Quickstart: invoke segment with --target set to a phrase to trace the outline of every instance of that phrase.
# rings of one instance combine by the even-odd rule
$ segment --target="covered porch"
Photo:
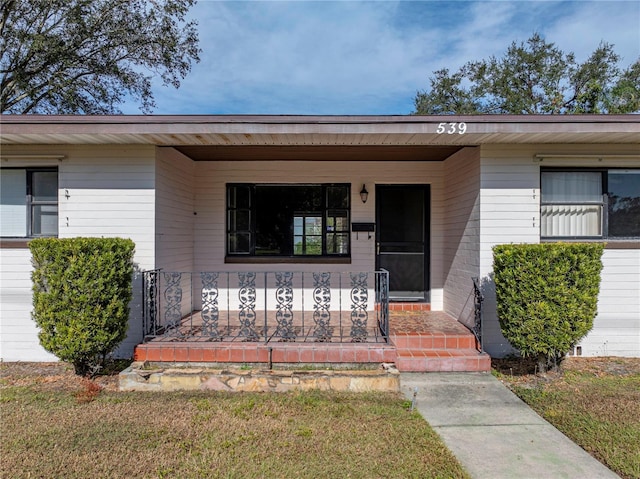
[[[385,270],[365,272],[219,272],[183,273],[152,270],[143,274],[144,305],[143,310],[145,341],[136,347],[134,357],[136,361],[168,363],[238,364],[257,365],[268,368],[294,367],[376,367],[382,363],[393,363],[400,371],[488,371],[491,359],[482,350],[479,331],[470,330],[447,313],[431,310],[428,302],[389,302],[389,273]]]

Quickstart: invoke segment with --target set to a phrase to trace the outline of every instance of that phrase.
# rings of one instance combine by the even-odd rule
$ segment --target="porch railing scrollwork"
[[[256,328],[256,301],[257,297],[256,286],[256,273],[251,272],[247,273],[238,273],[239,283],[239,291],[238,295],[239,301],[239,308],[240,336],[247,341],[257,341],[259,337]]]
[[[276,288],[275,295],[277,303],[276,308],[276,316],[277,326],[274,335],[280,338],[284,341],[295,341],[296,335],[294,327],[293,300],[293,284],[292,280],[293,276],[293,272],[275,272],[276,282]]]
[[[376,273],[375,277],[376,281],[376,305],[380,310],[378,316],[378,321],[380,329],[384,337],[388,338],[390,333],[389,328],[389,271],[382,269]]]
[[[313,332],[315,339],[320,342],[330,341],[332,331],[330,326],[331,318],[330,304],[331,302],[331,273],[313,273],[314,284],[313,295],[314,302],[313,307],[314,309],[313,318],[315,325]]]
[[[388,272],[383,270],[366,272],[300,272],[280,271],[272,272],[175,272],[152,270],[143,272],[143,326],[146,341],[158,338],[174,341],[269,341],[330,342],[388,342],[389,331],[388,310]]]
[[[474,291],[474,324],[472,331],[475,336],[479,346],[480,352],[484,352],[482,343],[483,335],[483,307],[484,297],[480,283],[479,278],[476,277],[472,278]]]
[[[218,300],[219,294],[218,283],[219,273],[213,272],[202,272],[200,275],[202,283],[201,297],[202,299],[202,329],[203,335],[210,337],[212,341],[220,341],[222,338],[219,328],[219,309]]]
[[[143,334],[145,337],[156,331],[159,323],[158,318],[159,304],[158,289],[160,269],[145,270],[142,275],[143,280],[142,297],[142,308]]]
[[[367,285],[368,273],[358,273],[356,274],[351,274],[351,315],[352,327],[350,333],[353,342],[366,342],[367,332],[368,313],[367,309],[368,299],[368,287]]]

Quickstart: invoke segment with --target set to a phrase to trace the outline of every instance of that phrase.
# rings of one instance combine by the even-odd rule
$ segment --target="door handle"
[[[380,253],[380,242],[376,242],[376,255],[379,255]]]

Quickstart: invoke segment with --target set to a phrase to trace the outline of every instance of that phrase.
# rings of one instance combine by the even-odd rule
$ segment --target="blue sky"
[[[178,90],[154,82],[155,114],[410,114],[413,109],[413,99],[417,91],[427,88],[433,71],[444,67],[455,70],[468,61],[502,55],[512,41],[521,42],[538,32],[565,51],[573,51],[579,61],[584,61],[602,40],[613,44],[625,67],[640,57],[640,0],[571,2],[541,1],[369,1],[224,1],[200,0],[189,14],[199,22],[201,58]],[[121,106],[125,114],[141,113],[135,103]]]

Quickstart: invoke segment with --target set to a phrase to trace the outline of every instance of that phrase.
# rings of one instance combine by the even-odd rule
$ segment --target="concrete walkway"
[[[416,408],[441,437],[463,466],[474,479],[566,478],[571,479],[602,479],[619,477],[570,440],[538,415],[490,373],[401,373],[401,391],[410,400],[417,387]]]

